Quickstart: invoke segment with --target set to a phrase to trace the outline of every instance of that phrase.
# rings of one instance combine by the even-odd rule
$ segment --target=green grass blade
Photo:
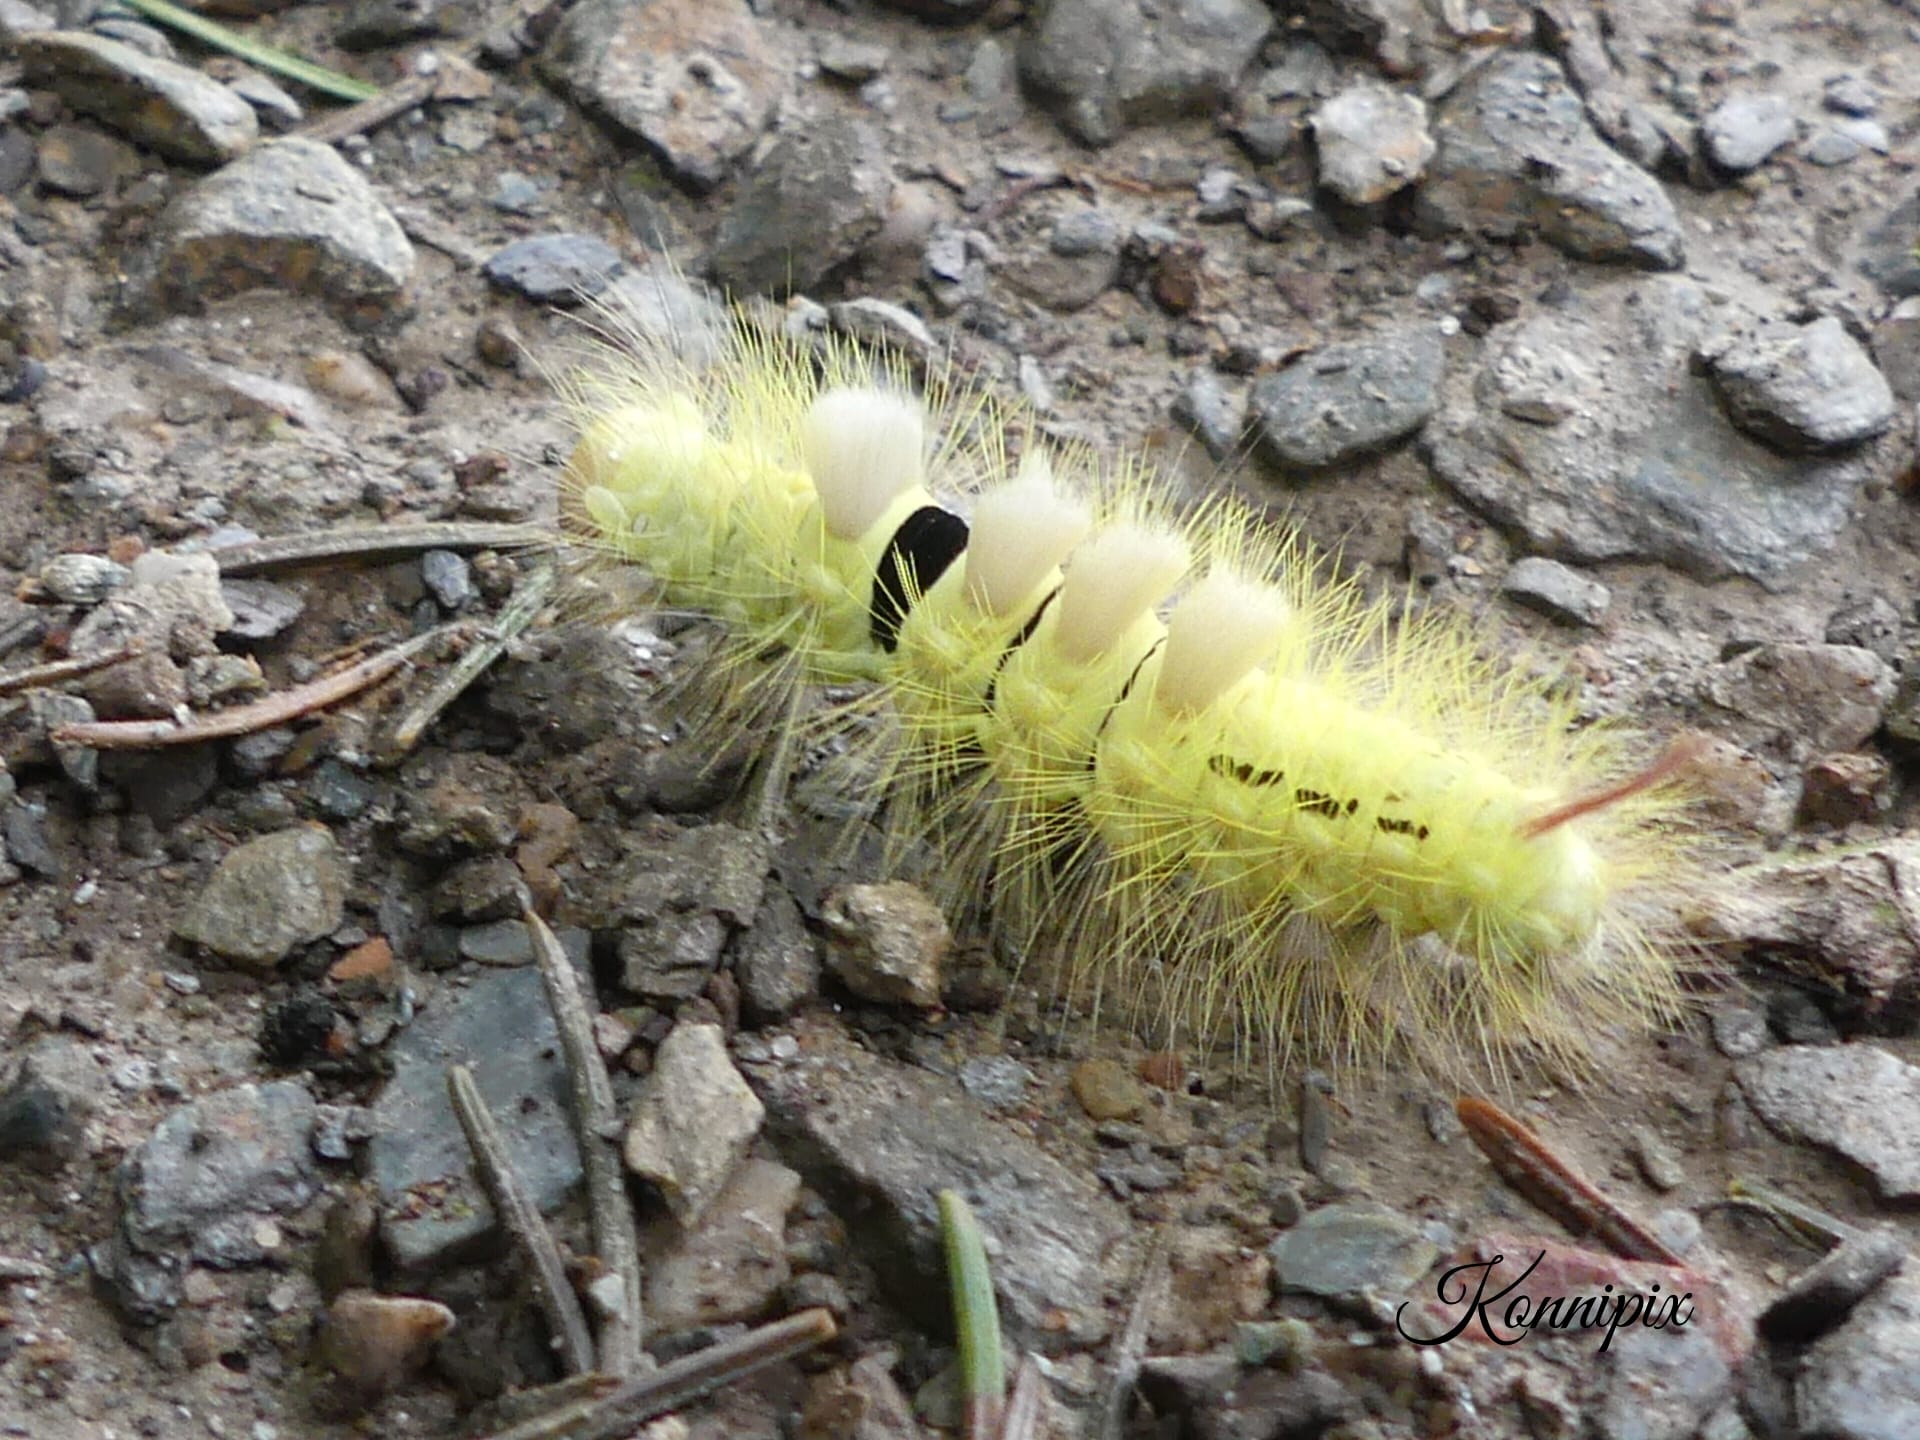
[[[329,96],[351,102],[370,100],[380,93],[380,88],[252,39],[203,16],[163,0],[123,0],[127,7],[158,23],[169,26],[208,45],[233,54],[261,68],[302,83]]]
[[[996,1301],[982,1235],[969,1206],[956,1190],[941,1190],[938,1196],[949,1285],[952,1294],[968,1436],[981,1440],[995,1433],[1005,1398],[1006,1382]]]

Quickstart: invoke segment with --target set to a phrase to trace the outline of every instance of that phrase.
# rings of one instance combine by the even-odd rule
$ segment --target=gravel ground
[[[144,649],[141,657],[0,696],[0,1434],[288,1439],[488,1433],[504,1391],[552,1382],[566,1364],[469,1168],[444,1069],[464,1063],[567,1254],[596,1254],[583,1199],[607,1137],[575,1135],[564,1053],[520,905],[534,901],[601,1008],[590,1034],[610,1073],[647,1276],[648,1350],[666,1364],[810,1306],[833,1312],[840,1337],[655,1423],[651,1435],[908,1437],[956,1419],[933,1190],[964,1190],[989,1237],[1009,1346],[1043,1357],[1045,1432],[1090,1435],[1141,1275],[1164,1274],[1124,1434],[1217,1437],[1911,1437],[1920,1434],[1920,1272],[1902,1271],[1920,1178],[1913,809],[1916,411],[1920,390],[1920,9],[1898,3],[1279,0],[523,1],[209,4],[240,29],[412,98],[371,121],[108,6],[0,0],[0,668]],[[1231,486],[1333,553],[1359,581],[1472,613],[1514,665],[1567,672],[1588,714],[1712,736],[1702,789],[1716,881],[1693,918],[1712,977],[1683,1029],[1620,1041],[1592,1084],[1519,1080],[1501,1102],[1642,1226],[1584,1248],[1491,1169],[1443,1093],[1402,1079],[1255,1082],[1216,1057],[1077,1022],[909,888],[835,889],[879,877],[835,843],[846,798],[806,766],[768,833],[733,779],[676,746],[675,696],[710,640],[699,626],[563,598],[401,756],[390,727],[449,660],[436,627],[499,615],[538,560],[470,527],[550,526],[567,422],[542,375],[578,343],[581,292],[608,294],[687,335],[710,320],[709,280],[763,324],[956,361],[1063,438],[1152,451],[1196,490]],[[1691,1291],[1691,1324],[1411,1344],[1449,1325],[1446,1290],[1501,1253],[1532,1258],[1545,1293]],[[249,704],[416,635],[415,666],[368,697],[241,736],[151,752],[52,744],[61,724]],[[469,527],[344,564],[210,558],[249,539],[433,523]],[[1827,1217],[1822,1239],[1728,1200],[1729,1183],[1760,1184]],[[594,1315],[622,1303],[590,1260],[572,1269]]]

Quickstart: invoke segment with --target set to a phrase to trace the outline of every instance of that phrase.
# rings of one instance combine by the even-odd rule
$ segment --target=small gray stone
[[[458,952],[461,957],[479,964],[497,967],[513,967],[531,964],[534,958],[532,941],[524,922],[517,920],[499,920],[493,922],[462,927],[458,937]]]
[[[66,604],[91,606],[130,582],[131,570],[103,556],[80,553],[68,553],[53,557],[40,567],[39,582],[53,599]]]
[[[1418,195],[1417,211],[1424,224],[1443,231],[1468,230],[1505,238],[1531,229],[1576,258],[1624,262],[1661,270],[1677,269],[1683,262],[1683,232],[1672,202],[1656,179],[1609,147],[1592,128],[1582,100],[1557,64],[1542,54],[1513,51],[1492,60],[1453,92],[1440,107],[1433,130],[1438,145]]]
[[[1332,1298],[1354,1296],[1370,1292],[1388,1296],[1407,1296],[1438,1257],[1440,1249],[1408,1218],[1381,1206],[1359,1202],[1327,1205],[1311,1211],[1296,1225],[1280,1233],[1267,1248],[1279,1294],[1306,1294]]]
[[[828,306],[829,316],[834,329],[865,347],[891,350],[919,366],[936,359],[937,345],[925,322],[905,308],[874,297],[864,296]]]
[[[440,918],[449,918],[468,923],[500,920],[519,916],[528,894],[520,869],[512,860],[502,855],[472,857],[457,863],[435,887],[430,898],[431,913]]]
[[[752,924],[736,942],[733,962],[747,1016],[753,1023],[766,1024],[783,1020],[818,993],[821,971],[819,951],[791,897],[781,890],[770,890]]]
[[[1764,1009],[1757,1006],[1732,1002],[1719,1005],[1711,1012],[1710,1023],[1716,1048],[1728,1058],[1742,1058],[1759,1053],[1772,1043]]]
[[[845,35],[829,34],[820,39],[817,56],[822,72],[853,84],[863,84],[879,75],[886,69],[892,53],[885,44],[857,40]]]
[[[837,114],[808,127],[784,133],[740,183],[708,256],[713,278],[737,294],[787,294],[812,290],[856,257],[883,224],[891,183],[886,168],[886,147],[880,136],[858,121]]]
[[[47,811],[44,804],[16,799],[0,806],[0,837],[6,858],[23,870],[50,879],[58,878],[64,869],[46,829]]]
[[[940,1221],[935,1196],[946,1187],[962,1192],[992,1246],[992,1275],[1011,1345],[1051,1352],[1096,1342],[1106,1331],[1104,1259],[1127,1228],[1122,1212],[1087,1176],[1050,1157],[1035,1142],[989,1120],[955,1085],[875,1055],[822,1029],[783,1061],[752,1066],[749,1077],[768,1104],[770,1129],[813,1188],[827,1194],[859,1194],[868,1208],[848,1237],[864,1262],[915,1312],[937,1317],[946,1295]]]
[[[1191,371],[1171,404],[1172,417],[1197,437],[1215,460],[1224,461],[1239,454],[1247,423],[1245,405],[1208,366],[1199,366]]]
[[[952,935],[942,912],[923,891],[905,881],[841,887],[827,895],[821,917],[829,932],[828,970],[857,996],[882,1004],[935,1008],[941,1003],[941,967],[952,946]]]
[[[585,107],[645,144],[680,182],[700,192],[716,187],[755,143],[771,118],[790,65],[769,46],[772,30],[744,0],[587,0],[571,9],[548,48],[543,64]]]
[[[94,116],[169,157],[193,163],[220,164],[243,154],[258,138],[258,123],[252,107],[225,86],[180,63],[150,56],[129,45],[102,36],[74,31],[47,31],[21,36],[16,49],[30,83],[52,87],[76,110]]]
[[[1845,74],[1829,78],[1824,87],[1822,101],[1824,108],[1834,113],[1857,117],[1870,117],[1879,109],[1880,99],[1878,89],[1857,75]]]
[[[1892,1278],[1860,1304],[1840,1327],[1816,1342],[1801,1360],[1794,1386],[1801,1433],[1829,1440],[1903,1440],[1920,1433],[1920,1275],[1910,1270]]]
[[[1436,147],[1427,127],[1427,106],[1417,97],[1373,81],[1348,87],[1318,107],[1310,116],[1317,146],[1320,183],[1354,206],[1375,204],[1420,179]]]
[[[272,1246],[262,1243],[262,1220],[301,1209],[319,1193],[319,1173],[309,1142],[316,1117],[316,1103],[300,1083],[284,1081],[263,1085],[246,1084],[204,1097],[172,1112],[122,1165],[117,1184],[122,1209],[108,1252],[107,1276],[123,1311],[134,1321],[155,1319],[177,1299],[178,1278],[190,1259],[218,1268],[255,1265],[275,1257]]]
[[[101,1098],[101,1071],[82,1045],[69,1036],[44,1036],[25,1048],[11,1079],[0,1096],[0,1161],[42,1156],[59,1163],[78,1158],[84,1147],[86,1122]]]
[[[178,936],[253,969],[270,969],[297,946],[326,936],[342,924],[349,869],[330,832],[304,825],[247,842],[228,853],[174,927]]]
[[[1776,1344],[1801,1345],[1825,1335],[1844,1322],[1849,1314],[1908,1258],[1908,1244],[1898,1230],[1884,1225],[1857,1232],[1801,1274],[1761,1312],[1757,1324],[1761,1334]]]
[[[1805,156],[1810,163],[1825,168],[1831,168],[1850,163],[1861,156],[1863,147],[1857,139],[1838,128],[1822,126],[1811,136],[1805,148]]]
[[[1685,1169],[1679,1158],[1661,1136],[1649,1126],[1639,1125],[1631,1128],[1629,1135],[1631,1151],[1636,1164],[1649,1185],[1662,1192],[1673,1190],[1683,1183],[1686,1177]]]
[[[693,1228],[719,1196],[764,1121],[764,1106],[731,1063],[723,1031],[717,1025],[681,1022],[660,1046],[633,1108],[623,1147],[628,1169],[658,1187],[669,1209],[683,1226]]]
[[[41,183],[48,188],[75,197],[90,197],[110,192],[121,179],[137,172],[140,162],[134,149],[120,140],[91,129],[72,125],[57,125],[42,134],[35,159]]]
[[[356,774],[336,757],[330,757],[315,768],[306,785],[307,794],[317,812],[330,820],[352,820],[364,813],[375,797],[374,785],[361,776]]]
[[[696,1226],[667,1221],[643,1229],[641,1239],[646,1269],[647,1326],[650,1335],[668,1335],[702,1326],[758,1321],[772,1309],[791,1276],[785,1240],[787,1214],[798,1197],[802,1179],[796,1172],[770,1161],[749,1157],[732,1175]]]
[[[1366,339],[1327,346],[1304,357],[1286,369],[1255,382],[1249,406],[1262,444],[1283,464],[1312,470],[1342,465],[1389,446],[1418,430],[1435,410],[1447,355],[1437,330],[1420,325]]]
[[[1844,448],[1881,434],[1891,425],[1895,412],[1894,395],[1866,352],[1834,317],[1828,316],[1803,326],[1775,321],[1711,347],[1704,353],[1729,414],[1738,425],[1767,442],[1792,450]]]
[[[1707,115],[1700,127],[1700,140],[1709,159],[1723,170],[1737,175],[1754,169],[1793,139],[1797,126],[1786,98],[1770,94],[1734,96],[1722,102]]]
[[[1895,694],[1895,676],[1890,666],[1873,652],[1849,646],[1783,643],[1759,646],[1713,668],[1703,677],[1703,698],[1738,717],[1742,726],[1798,756],[1851,750],[1864,742],[1880,725]]]
[[[1857,262],[1861,271],[1874,281],[1887,296],[1897,299],[1920,294],[1920,254],[1916,254],[1914,235],[1920,232],[1920,190],[1916,190],[1890,209],[1879,221],[1869,227],[1860,245]]]
[[[1899,302],[1874,329],[1871,345],[1874,361],[1894,393],[1900,400],[1910,403],[1920,401],[1920,297],[1910,297]]]
[[[152,271],[149,284],[157,299],[184,308],[267,285],[322,296],[338,304],[384,303],[396,297],[412,276],[415,256],[404,233],[363,176],[330,145],[290,135],[263,145],[185,190],[162,213],[143,264]]]
[[[445,1069],[450,1062],[469,1065],[486,1105],[501,1122],[508,1149],[542,1211],[555,1211],[581,1178],[580,1156],[569,1115],[568,1085],[552,1016],[538,970],[525,968],[481,971],[463,988],[446,990],[391,1042],[392,1075],[371,1109],[366,1165],[379,1202],[382,1235],[390,1253],[403,1268],[428,1267],[455,1258],[495,1229],[491,1209],[471,1171],[471,1156],[447,1095]]]
[[[1920,1070],[1869,1044],[1783,1047],[1740,1061],[1734,1070],[1744,1096],[1767,1123],[1790,1139],[1831,1149],[1867,1171],[1883,1199],[1906,1200],[1920,1196]]]
[[[455,614],[469,604],[475,595],[471,566],[464,556],[448,550],[430,550],[421,557],[421,571],[423,583],[444,611]]]
[[[1598,626],[1604,618],[1611,604],[1611,592],[1607,586],[1582,575],[1560,562],[1540,557],[1527,557],[1512,565],[1502,583],[1503,594],[1564,624]]]
[[[220,587],[223,598],[233,614],[234,620],[229,632],[235,639],[254,642],[272,639],[292,626],[304,612],[305,600],[299,592],[273,582],[253,579],[222,579]]]
[[[1029,18],[1019,60],[1026,82],[1059,106],[1062,123],[1077,137],[1093,145],[1109,144],[1127,127],[1178,114],[1205,113],[1222,104],[1274,25],[1273,14],[1252,0],[1173,0],[1166,5],[1144,0],[1048,0]]]
[[[543,304],[572,305],[601,294],[624,265],[618,251],[596,236],[573,233],[554,233],[514,240],[488,258],[481,270],[495,284]]]

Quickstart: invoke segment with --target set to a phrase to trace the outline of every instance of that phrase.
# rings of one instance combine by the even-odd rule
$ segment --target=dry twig
[[[353,527],[272,537],[211,550],[223,578],[236,578],[333,562],[383,562],[435,550],[518,549],[553,545],[555,535],[536,526],[485,522],[432,522],[410,525]]]
[[[193,717],[183,723],[172,720],[105,721],[80,722],[60,727],[50,735],[51,743],[97,749],[149,749],[233,738],[284,725],[335,704],[384,681],[464,625],[442,627],[370,657],[350,667],[253,702]]]
[[[544,1315],[565,1372],[579,1375],[594,1369],[593,1343],[582,1310],[570,1284],[558,1247],[524,1181],[508,1154],[497,1126],[466,1065],[449,1065],[445,1074],[452,1105],[473,1153],[476,1171],[493,1204],[497,1219],[525,1255],[534,1295]]]
[[[84,656],[47,662],[0,674],[0,696],[60,683],[86,675],[132,658],[138,652],[133,645],[123,645]]]
[[[463,653],[441,672],[427,691],[402,715],[374,746],[375,757],[380,764],[396,764],[408,754],[435,719],[496,661],[513,639],[523,632],[545,605],[555,589],[556,573],[551,563],[537,567],[525,576],[500,614]]]
[[[1122,1333],[1115,1342],[1110,1387],[1097,1432],[1098,1440],[1118,1440],[1124,1430],[1129,1407],[1147,1347],[1152,1319],[1170,1285],[1169,1234],[1164,1229],[1155,1236],[1144,1262],[1135,1298]]]
[[[535,1418],[495,1433],[486,1440],[621,1440],[647,1421],[680,1408],[760,1370],[833,1340],[838,1332],[829,1310],[817,1308],[800,1312],[672,1362],[644,1376],[626,1381],[597,1398],[575,1400]]]
[[[618,1133],[618,1114],[611,1084],[594,1038],[591,1006],[566,955],[552,929],[530,908],[522,909],[559,1034],[570,1085],[571,1107],[587,1180],[594,1243],[600,1260],[621,1280],[623,1313],[603,1313],[597,1330],[599,1371],[623,1379],[642,1372],[648,1363],[644,1350],[643,1274],[636,1240],[634,1216],[626,1187],[623,1158],[609,1136]]]

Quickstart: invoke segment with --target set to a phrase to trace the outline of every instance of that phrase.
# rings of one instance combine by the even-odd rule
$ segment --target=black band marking
[[[1208,765],[1213,773],[1229,777],[1241,784],[1265,788],[1285,783],[1285,773],[1277,769],[1256,769],[1249,763],[1218,754],[1209,758]],[[1359,810],[1359,800],[1349,797],[1343,801],[1327,793],[1303,787],[1295,787],[1291,795],[1297,807],[1333,820],[1351,817]],[[1375,818],[1375,828],[1384,833],[1409,835],[1417,841],[1425,841],[1431,833],[1428,826],[1403,818],[1381,815]]]
[[[931,587],[965,550],[970,530],[964,518],[931,505],[922,507],[907,518],[893,535],[875,570],[870,607],[870,636],[875,646],[889,653],[896,649],[899,629],[914,601]]]

